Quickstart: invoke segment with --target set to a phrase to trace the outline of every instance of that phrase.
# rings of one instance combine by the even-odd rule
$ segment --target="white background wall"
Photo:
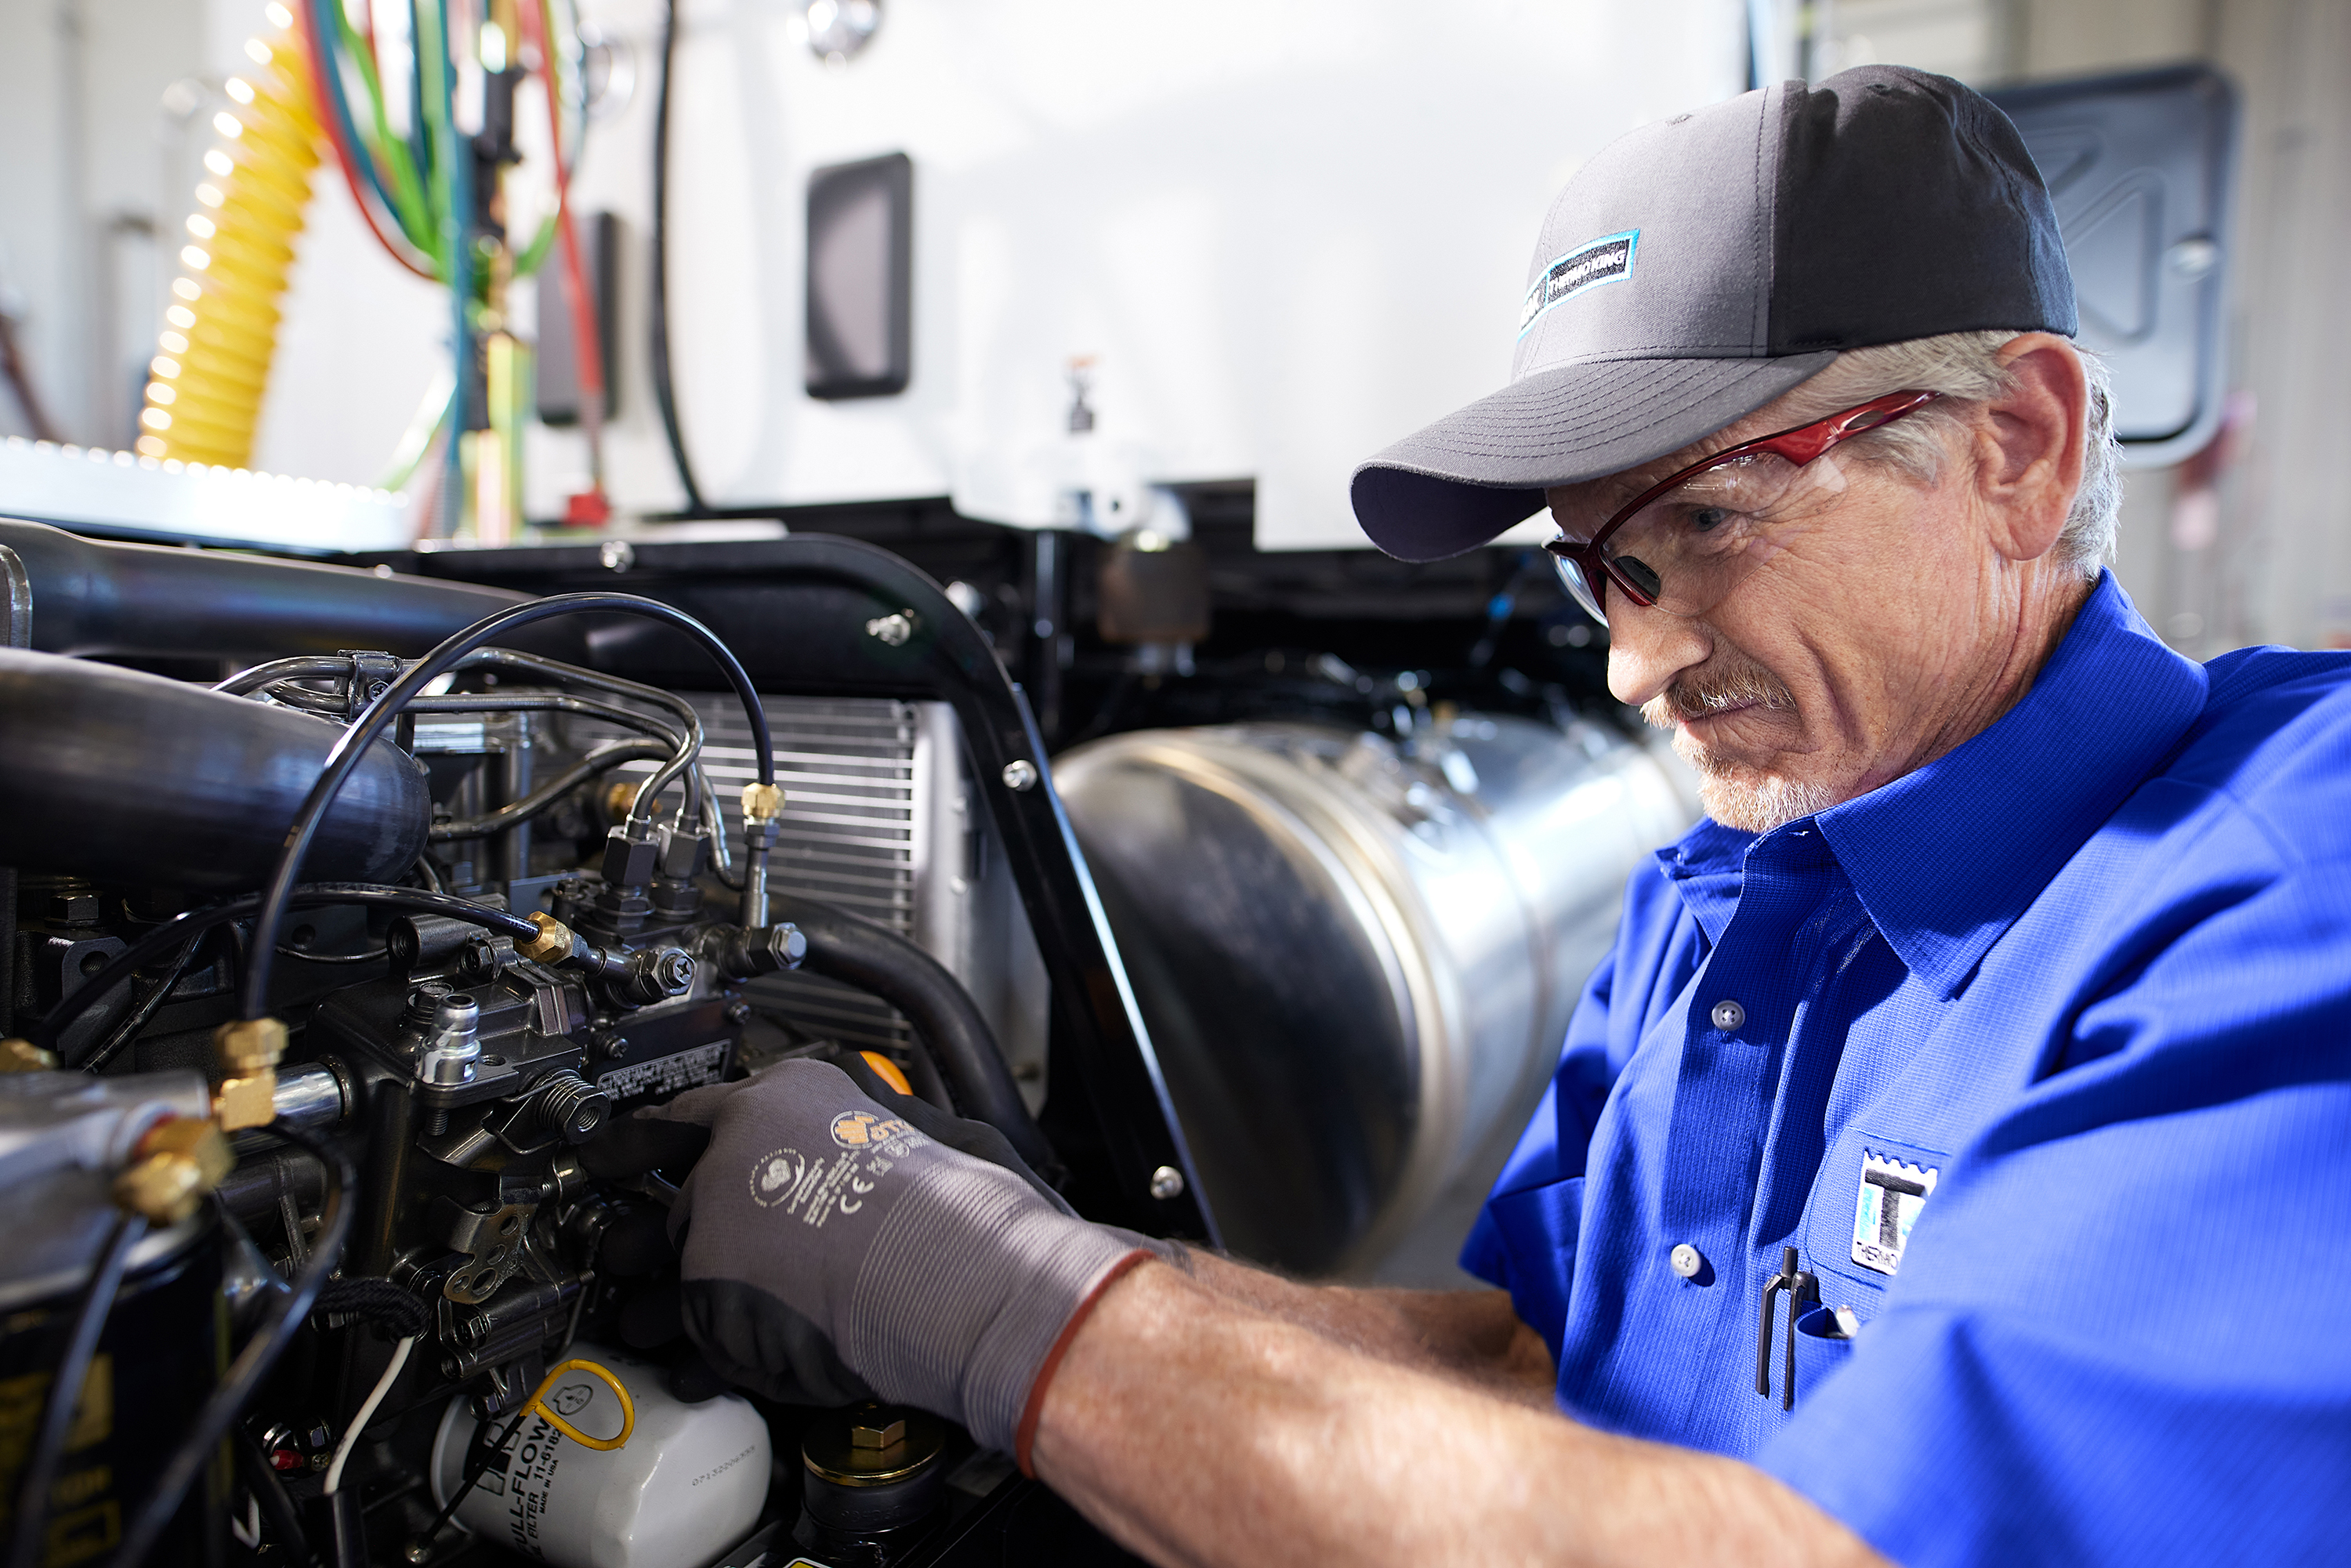
[[[862,59],[828,68],[791,39],[786,0],[686,0],[677,131],[674,251],[681,403],[712,500],[749,502],[950,493],[977,512],[1027,519],[1089,449],[1062,432],[1069,357],[1099,356],[1097,460],[1158,478],[1258,477],[1266,543],[1353,542],[1339,479],[1364,451],[1499,382],[1529,241],[1549,192],[1597,141],[1635,120],[1735,89],[1740,11],[1734,0],[1628,5],[1314,0],[1152,8],[1123,0],[886,0],[884,28]],[[2337,281],[2351,238],[2351,0],[1815,0],[1809,64],[1817,72],[1874,57],[1949,70],[1981,85],[2212,57],[2240,83],[2247,108],[2232,272],[2231,382],[2256,411],[2240,457],[2220,478],[2218,528],[2193,527],[2168,472],[2133,477],[2122,573],[2158,627],[2197,653],[2252,641],[2351,644],[2351,497],[2332,459],[2351,420],[2351,300]],[[0,272],[23,298],[33,365],[69,435],[107,445],[125,443],[161,284],[150,225],[176,246],[193,155],[172,84],[211,91],[260,18],[256,0],[0,0]],[[380,255],[330,178],[312,204],[257,462],[324,478],[373,481],[445,350],[441,300]],[[917,161],[916,381],[904,399],[820,408],[799,397],[799,224],[809,166],[897,148]],[[639,90],[600,126],[579,183],[583,204],[628,219],[613,483],[624,503],[659,509],[680,500],[654,418],[643,353],[653,57],[660,10],[651,0],[595,0],[590,11],[635,57]],[[532,444],[534,509],[547,513],[585,472],[576,435],[538,432]]]

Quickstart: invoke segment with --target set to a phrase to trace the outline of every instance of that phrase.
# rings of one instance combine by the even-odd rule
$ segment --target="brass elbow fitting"
[[[18,1037],[9,1037],[0,1040],[0,1072],[20,1072],[55,1070],[58,1063],[54,1054],[33,1046],[28,1040]]]
[[[144,1217],[152,1226],[164,1227],[184,1221],[233,1169],[235,1158],[218,1121],[170,1116],[151,1128],[135,1147],[133,1163],[116,1178],[111,1191],[117,1206]]]
[[[223,1129],[232,1131],[266,1125],[275,1119],[276,1070],[288,1041],[285,1023],[273,1018],[227,1022],[215,1030],[213,1045],[223,1079],[214,1095],[214,1111]]]

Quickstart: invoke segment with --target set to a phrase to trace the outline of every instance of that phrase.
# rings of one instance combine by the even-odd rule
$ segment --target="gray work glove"
[[[837,1404],[869,1396],[922,1406],[962,1423],[980,1443],[1026,1458],[1024,1416],[1064,1333],[1115,1274],[1167,1245],[1081,1219],[1021,1174],[946,1147],[861,1092],[841,1070],[818,1061],[783,1061],[744,1082],[693,1091],[636,1119],[706,1127],[710,1139],[671,1213],[672,1237],[680,1242],[687,1332],[720,1373],[758,1390]]]

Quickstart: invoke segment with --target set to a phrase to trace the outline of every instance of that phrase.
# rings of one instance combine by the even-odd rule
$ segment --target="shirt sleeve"
[[[1861,1331],[1846,1365],[1806,1399],[1756,1461],[1910,1568],[1986,1563],[2314,1562],[2339,1559],[2341,1521],[2351,1511],[2351,855],[2325,861],[2237,812],[2151,894],[2054,1048],[2050,1070],[1963,1151],[1913,1239],[1880,1313]]]
[[[1619,968],[1637,974],[1646,951],[1668,937],[1680,906],[1656,867],[1645,863],[1629,876],[1616,943],[1585,984],[1571,1020],[1554,1076],[1470,1231],[1459,1258],[1463,1270],[1510,1291],[1519,1318],[1543,1335],[1556,1361],[1560,1354],[1581,1218],[1584,1172],[1590,1141],[1612,1087],[1645,1019],[1640,998],[1631,998],[1624,1009],[1614,1006]]]

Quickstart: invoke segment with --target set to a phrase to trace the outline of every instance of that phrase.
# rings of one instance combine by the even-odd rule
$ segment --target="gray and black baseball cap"
[[[2075,298],[2051,201],[2019,133],[1996,106],[1956,80],[1905,68],[1873,66],[1756,91],[1634,131],[1604,148],[1579,171],[1551,207],[1530,270],[1510,385],[1388,447],[1354,471],[1351,497],[1361,527],[1380,549],[1406,560],[1437,560],[1479,546],[1543,507],[1543,489],[1614,473],[1669,454],[1745,416],[1826,367],[1840,350],[1952,332],[1998,329],[2075,333]]]

